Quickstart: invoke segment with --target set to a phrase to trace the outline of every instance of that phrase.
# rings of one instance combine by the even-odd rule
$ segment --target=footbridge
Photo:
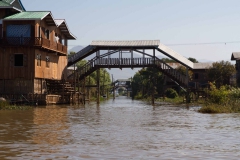
[[[73,79],[76,74],[80,81],[90,74],[100,68],[110,68],[108,69],[115,68],[133,68],[154,67],[158,68],[161,72],[169,77],[175,81],[183,87],[188,87],[188,76],[182,74],[173,68],[156,56],[156,51],[161,53],[181,64],[188,69],[194,69],[194,63],[188,60],[188,59],[162,44],[161,44],[159,40],[148,40],[144,41],[94,41],[89,45],[78,52],[72,56],[68,58],[68,67],[87,57],[95,53],[95,57],[90,60],[82,67],[77,69],[77,73],[68,76],[69,79]]]

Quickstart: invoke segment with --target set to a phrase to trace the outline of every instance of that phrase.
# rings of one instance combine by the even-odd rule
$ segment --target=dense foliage
[[[208,92],[208,97],[206,103],[199,111],[203,113],[227,113],[240,112],[240,89],[228,86],[222,86],[219,88],[218,88],[214,85],[216,84],[210,83],[210,89]]]
[[[223,85],[229,85],[230,81],[229,83],[230,78],[236,71],[234,65],[227,61],[219,61],[221,62],[217,62],[213,63],[212,67],[210,67],[207,71],[207,75],[208,79],[210,82],[214,82],[218,88]]]
[[[166,97],[169,98],[174,98],[178,97],[178,93],[173,89],[172,88],[168,88],[165,92]]]
[[[145,68],[143,69],[142,69],[134,75],[132,84],[133,92],[133,96],[136,98],[145,98],[158,94],[163,94],[163,91],[164,77],[160,71],[158,69],[154,68]]]
[[[189,57],[188,60],[192,61],[194,63],[199,63],[195,58]]]

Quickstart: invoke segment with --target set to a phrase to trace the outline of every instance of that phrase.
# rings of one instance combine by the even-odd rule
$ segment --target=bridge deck
[[[161,44],[159,40],[146,40],[144,41],[93,41],[91,44],[75,54],[68,59],[68,66],[70,66],[75,63],[81,60],[95,52],[99,50],[115,50],[134,49],[155,49],[162,53],[178,62],[187,67],[193,69],[194,67],[194,63],[188,60],[188,59],[174,51],[166,46],[162,44]]]

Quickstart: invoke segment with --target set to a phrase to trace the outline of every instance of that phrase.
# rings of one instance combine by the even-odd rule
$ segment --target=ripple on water
[[[141,101],[133,101],[125,97],[119,97],[115,100],[109,100],[98,106],[94,104],[90,104],[83,107],[77,107],[51,106],[33,109],[32,111],[12,112],[4,112],[0,111],[0,159],[8,158],[9,159],[238,159],[240,152],[240,141],[238,141],[240,134],[239,130],[240,122],[239,114],[217,114],[213,115],[203,114],[196,112],[199,107],[181,107],[161,105],[153,107]]]

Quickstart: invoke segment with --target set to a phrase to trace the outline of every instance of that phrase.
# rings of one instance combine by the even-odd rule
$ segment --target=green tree
[[[229,84],[230,78],[236,71],[234,65],[227,61],[219,61],[221,62],[217,62],[213,63],[212,67],[210,67],[207,71],[207,76],[209,81],[215,83],[218,88],[223,85],[225,85]]]
[[[166,63],[176,63],[176,61],[172,59],[166,58],[164,58],[160,59]]]
[[[144,97],[146,98],[152,96],[152,98],[155,94],[159,94],[163,93],[163,85],[164,77],[160,71],[158,69],[154,68],[146,68],[142,69],[134,75],[132,84],[133,90],[133,96],[141,96],[142,98]]]
[[[188,60],[192,61],[194,63],[199,63],[195,58],[189,57]]]
[[[111,80],[110,75],[107,71],[106,69],[102,68],[100,70],[100,77],[99,77],[100,79],[101,93],[104,94],[106,93],[106,90],[110,88]],[[97,71],[94,71],[94,72],[85,78],[85,81],[86,79],[85,85],[96,85],[97,83]],[[76,63],[76,67],[79,69],[84,66],[84,65],[88,63],[88,61],[84,59],[82,60],[81,60]],[[70,56],[74,55],[76,53],[74,52],[70,52],[69,55]],[[81,83],[83,83],[82,81]]]
[[[69,56],[71,56],[75,54],[75,52],[71,51],[69,54]]]
[[[186,76],[187,70],[186,72],[186,67],[182,66],[180,66],[176,68],[177,71],[181,73],[181,74]],[[193,72],[190,70],[188,70],[188,76],[189,80],[192,80]]]

